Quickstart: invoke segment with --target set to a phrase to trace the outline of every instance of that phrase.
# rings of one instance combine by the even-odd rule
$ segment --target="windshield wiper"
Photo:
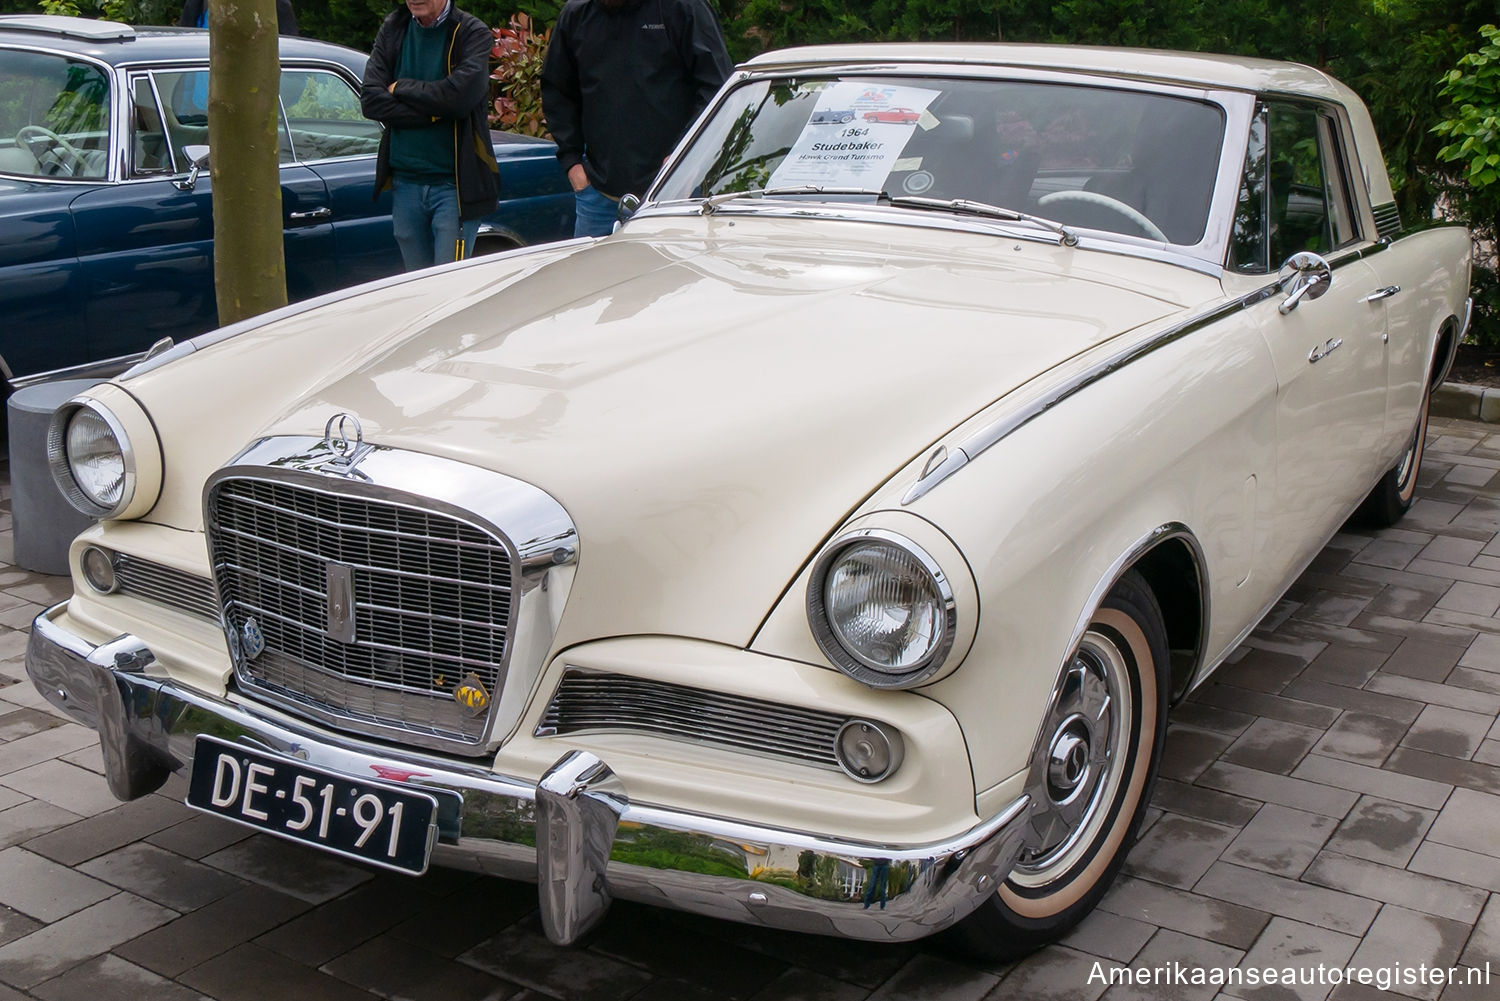
[[[1014,221],[1021,221],[1033,223],[1058,234],[1060,245],[1071,247],[1078,245],[1078,236],[1063,224],[1045,218],[987,203],[960,198],[950,199],[941,199],[917,196],[898,196],[887,198],[892,206],[949,211]]]
[[[881,190],[853,187],[842,187],[807,184],[801,185],[751,189],[742,191],[723,192],[703,199],[700,205],[700,214],[709,215],[718,209],[722,204],[739,199],[757,197],[771,197],[806,194],[831,195],[857,195],[870,196],[889,201],[889,196]]]

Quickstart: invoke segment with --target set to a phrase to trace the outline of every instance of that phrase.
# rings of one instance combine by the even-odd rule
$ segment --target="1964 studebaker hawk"
[[[35,621],[27,667],[53,703],[100,731],[111,789],[131,799],[176,778],[191,805],[329,851],[416,873],[439,861],[537,881],[548,935],[572,942],[618,897],[802,931],[897,941],[952,927],[975,950],[1009,956],[1059,936],[1097,903],[1119,868],[1148,801],[1170,707],[1226,658],[1346,519],[1393,524],[1413,501],[1429,399],[1468,324],[1469,238],[1459,227],[1403,231],[1366,108],[1348,88],[1306,66],[1213,57],[1069,48],[949,45],[811,48],[771,53],[742,66],[674,154],[644,201],[614,236],[510,253],[367,287],[205,335],[73,400],[56,416],[50,445],[57,482],[79,508],[103,519],[70,549],[75,596]]]

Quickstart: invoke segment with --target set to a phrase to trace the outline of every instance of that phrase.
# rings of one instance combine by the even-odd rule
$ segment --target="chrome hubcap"
[[[1021,886],[1039,887],[1067,872],[1098,837],[1121,781],[1121,765],[1127,750],[1132,710],[1127,662],[1112,639],[1093,630],[1086,634],[1072,663],[1066,668],[1052,697],[1027,789],[1033,804],[1026,844],[1010,879]]]

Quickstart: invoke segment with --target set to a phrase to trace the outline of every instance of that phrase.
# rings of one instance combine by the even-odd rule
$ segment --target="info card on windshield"
[[[910,87],[871,85],[854,81],[841,81],[821,91],[812,114],[786,157],[772,174],[766,187],[775,188],[804,185],[880,189],[917,128],[930,129],[938,122],[926,109],[940,91]]]

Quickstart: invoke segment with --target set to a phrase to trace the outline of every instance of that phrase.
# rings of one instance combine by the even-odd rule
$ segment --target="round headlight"
[[[74,402],[59,409],[53,420],[48,437],[48,458],[55,482],[62,493],[75,508],[95,518],[112,517],[126,508],[132,499],[136,478],[133,457],[123,428],[109,411],[92,402]]]
[[[867,530],[833,545],[816,566],[809,590],[809,613],[814,632],[824,652],[847,674],[873,687],[908,687],[919,683],[938,671],[954,641],[955,601],[945,576],[931,557],[907,538],[876,530]]]

